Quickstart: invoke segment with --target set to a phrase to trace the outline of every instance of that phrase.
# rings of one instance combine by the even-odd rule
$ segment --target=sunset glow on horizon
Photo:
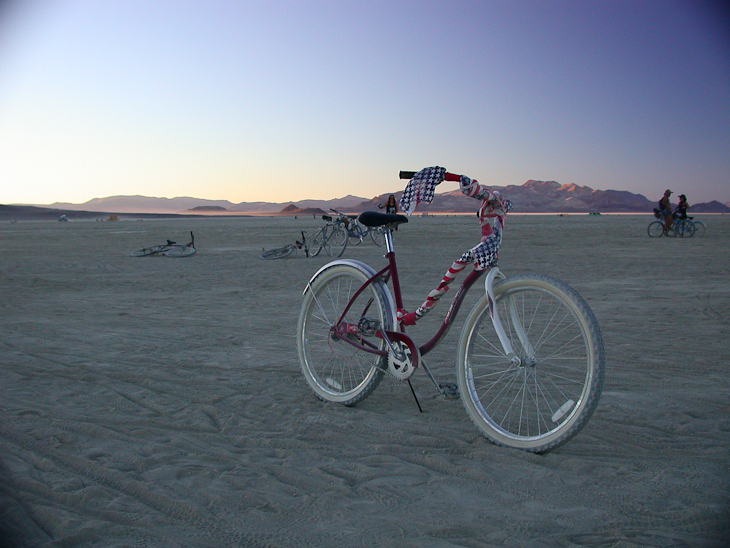
[[[437,164],[497,186],[520,185],[530,179],[633,192],[658,200],[665,188],[686,193],[691,203],[730,200],[730,35],[722,2],[673,0],[537,1],[375,2],[274,0],[265,2],[183,1],[12,0],[0,4],[0,203],[82,203],[99,196],[134,195],[274,202],[337,198],[350,194],[367,198],[403,188],[397,172]]]

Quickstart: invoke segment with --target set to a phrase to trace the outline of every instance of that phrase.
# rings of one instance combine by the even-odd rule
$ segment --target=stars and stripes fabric
[[[446,169],[438,166],[425,168],[418,172],[408,182],[399,203],[401,211],[406,215],[410,216],[413,212],[418,204],[422,202],[430,203],[433,201],[435,193],[435,187],[444,180]]]
[[[478,213],[482,236],[478,244],[461,255],[448,270],[437,287],[429,293],[422,305],[413,312],[398,309],[398,318],[405,325],[413,325],[436,305],[441,298],[449,290],[449,285],[468,264],[473,264],[476,270],[485,270],[497,265],[498,253],[501,242],[506,214],[513,207],[510,201],[502,199],[498,191],[493,191],[473,180],[462,175],[460,179],[460,189],[465,195],[482,201]],[[401,200],[401,209],[409,215],[420,201],[432,202],[435,186],[443,180],[445,169],[436,167],[424,169],[411,179]],[[443,170],[443,172],[436,172],[431,170]],[[428,182],[438,180],[434,183]],[[417,182],[411,185],[418,178]]]
[[[405,325],[415,325],[416,321],[418,320],[434,307],[444,294],[448,291],[450,283],[455,279],[456,275],[466,267],[469,262],[463,262],[460,260],[454,262],[444,275],[438,287],[430,292],[422,305],[417,308],[415,312],[407,313],[404,311],[399,311],[399,317]]]
[[[474,263],[477,270],[484,270],[490,268],[496,264],[498,259],[498,253],[502,238],[502,231],[500,225],[495,224],[493,228],[493,232],[477,245],[464,253],[458,261],[466,263]]]

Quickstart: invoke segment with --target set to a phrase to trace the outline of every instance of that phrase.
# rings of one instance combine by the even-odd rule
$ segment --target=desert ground
[[[0,547],[396,547],[400,548],[567,547],[726,547],[730,530],[730,216],[702,215],[709,229],[703,238],[649,239],[646,230],[650,215],[511,215],[499,259],[504,273],[540,272],[563,278],[590,303],[602,327],[608,362],[603,395],[592,420],[571,442],[546,455],[536,455],[492,445],[474,428],[460,401],[443,399],[420,370],[411,380],[424,412],[420,412],[406,383],[387,377],[373,395],[354,408],[317,401],[301,374],[294,337],[304,283],[330,258],[295,256],[275,262],[258,259],[261,248],[285,244],[321,223],[313,218],[244,217],[101,222],[2,222],[0,230]],[[414,217],[395,235],[402,281],[409,309],[420,304],[454,259],[478,241],[478,223],[473,216]],[[448,337],[427,361],[441,382],[454,382],[456,345],[461,325],[479,290],[476,285]],[[198,255],[185,259],[129,257],[131,250],[172,239],[182,241],[195,232]],[[343,256],[383,266],[383,250],[369,242],[346,250]],[[410,334],[423,341],[449,306],[444,301]]]

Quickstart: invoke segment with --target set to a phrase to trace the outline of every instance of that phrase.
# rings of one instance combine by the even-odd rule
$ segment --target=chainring
[[[403,359],[399,359],[392,350],[389,351],[388,358],[388,372],[397,379],[402,381],[410,378],[416,370],[412,362],[410,348],[404,343],[396,341],[392,344],[398,352],[402,352],[405,356]]]

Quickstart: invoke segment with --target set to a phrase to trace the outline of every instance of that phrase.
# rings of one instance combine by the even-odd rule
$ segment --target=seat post
[[[389,228],[384,230],[384,240],[385,238],[386,249],[388,253],[394,252],[394,245],[392,235],[392,229],[389,229]]]

